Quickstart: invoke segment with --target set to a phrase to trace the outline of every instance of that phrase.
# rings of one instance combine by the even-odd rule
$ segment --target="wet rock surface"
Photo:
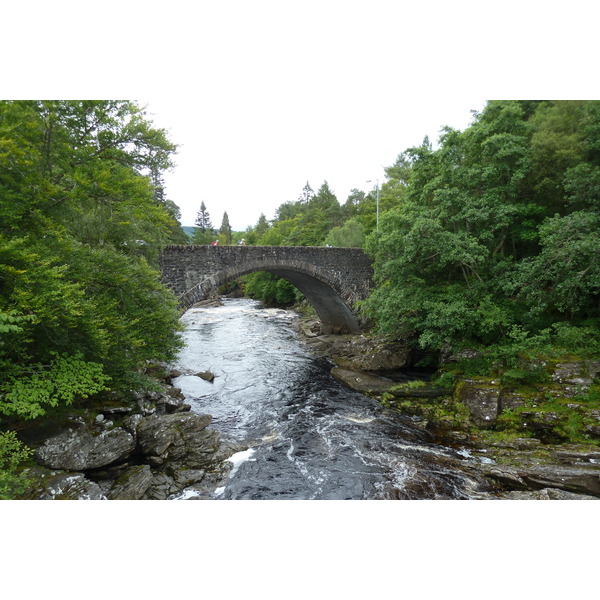
[[[314,349],[332,358],[338,367],[349,370],[374,371],[392,371],[408,366],[410,351],[402,343],[391,343],[381,336],[349,335],[311,335],[306,338],[306,342]],[[305,326],[301,330],[305,336],[310,329]]]
[[[349,387],[362,393],[375,395],[387,392],[393,384],[391,380],[374,375],[363,370],[352,370],[338,367],[334,367],[331,371],[332,376],[345,384]]]
[[[100,499],[104,500],[167,499],[183,494],[185,490],[194,489],[198,498],[207,497],[226,479],[231,466],[227,459],[242,448],[235,444],[221,440],[220,435],[209,427],[213,417],[190,412],[190,406],[185,404],[180,390],[167,385],[163,392],[150,392],[135,395],[130,402],[119,407],[112,403],[110,409],[83,418],[79,416],[67,416],[64,423],[56,426],[56,431],[35,442],[35,459],[39,466],[29,469],[32,485],[22,499]],[[118,415],[123,420],[115,424]]]
[[[509,443],[483,446],[482,441],[478,442],[479,452],[485,454],[487,462],[479,467],[480,471],[489,478],[498,482],[511,491],[519,492],[532,492],[531,499],[575,499],[574,494],[581,498],[600,499],[600,461],[597,453],[584,446],[543,445],[539,440],[527,439],[520,443]],[[501,497],[510,497],[526,499],[525,494],[501,494]]]

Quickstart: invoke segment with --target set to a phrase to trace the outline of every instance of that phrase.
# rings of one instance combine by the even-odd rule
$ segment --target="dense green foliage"
[[[403,189],[398,205],[382,215],[379,233],[370,234],[366,248],[374,258],[377,288],[366,305],[381,330],[392,335],[412,339],[422,349],[441,352],[462,347],[530,347],[559,344],[566,350],[581,352],[598,351],[589,345],[590,332],[598,332],[600,271],[600,102],[543,102],[491,101],[463,133],[446,128],[435,151],[427,142],[402,154],[397,164],[404,166]]]
[[[10,499],[14,497],[25,490],[27,486],[27,480],[23,475],[19,468],[22,462],[29,458],[32,453],[31,449],[27,448],[17,439],[14,431],[8,431],[6,432],[0,432],[0,500]]]
[[[171,166],[170,156],[175,150],[163,131],[153,128],[137,105],[123,101],[0,101],[0,415],[10,418],[29,419],[39,417],[58,405],[74,403],[109,387],[130,389],[148,360],[170,360],[180,346],[178,313],[173,295],[161,284],[155,262],[163,244],[186,238],[177,222],[178,208],[164,197],[160,173]]]

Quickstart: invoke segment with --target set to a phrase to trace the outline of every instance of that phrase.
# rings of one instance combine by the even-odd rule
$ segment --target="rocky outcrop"
[[[57,435],[46,440],[35,452],[35,458],[41,464],[51,469],[56,469],[74,471],[86,471],[102,467],[125,460],[132,454],[135,448],[135,444],[133,436],[122,428],[104,429],[99,431],[81,426],[77,428],[70,428]]]
[[[514,500],[598,500],[599,498],[583,494],[579,494],[553,488],[542,488],[544,489],[533,491],[511,491],[500,495],[495,499]]]
[[[202,468],[211,464],[211,456],[219,449],[219,434],[213,430],[205,430],[212,420],[211,415],[199,415],[191,413],[160,416],[154,416],[143,419],[137,425],[138,452],[145,457],[145,461],[154,466],[161,465],[168,461],[185,463],[188,468]]]
[[[596,466],[583,467],[579,466],[565,466],[552,464],[534,465],[528,466],[522,465],[514,467],[503,465],[485,465],[480,468],[487,476],[513,489],[522,490],[551,488],[577,494],[597,497],[600,496],[600,467]]]
[[[136,465],[125,470],[113,483],[110,490],[107,495],[107,499],[127,500],[131,500],[143,498],[145,493],[153,482],[153,474],[150,465]]]
[[[538,365],[546,371],[546,383],[528,387],[526,392],[514,385],[503,384],[500,377],[472,377],[461,379],[453,389],[439,387],[424,380],[399,383],[386,376],[389,370],[405,368],[410,365],[410,354],[401,346],[385,343],[384,339],[365,336],[322,336],[312,321],[304,320],[300,327],[307,343],[318,352],[332,359],[336,366],[332,368],[332,375],[352,389],[380,399],[385,406],[405,412],[419,420],[420,425],[435,433],[440,442],[448,445],[466,447],[480,454],[481,462],[475,461],[472,469],[505,489],[495,497],[509,499],[600,499],[600,451],[594,446],[573,447],[560,444],[561,430],[569,427],[574,415],[582,420],[581,433],[600,440],[600,410],[588,407],[577,399],[577,395],[585,393],[600,374],[600,361],[589,360],[550,362]],[[483,435],[503,428],[507,413],[513,421],[508,424],[521,432],[505,438]],[[463,356],[446,358],[451,361],[461,358],[474,358],[476,354],[467,352]],[[562,411],[554,410],[556,398]]]
[[[571,397],[588,389],[591,385],[594,379],[600,375],[600,361],[585,360],[579,361],[558,362],[552,369],[552,380],[557,383],[563,385],[563,393],[567,396]]]
[[[351,370],[338,367],[334,367],[331,371],[332,376],[349,387],[364,394],[371,395],[379,395],[388,391],[394,384],[391,380],[379,377],[361,370]]]
[[[211,416],[192,413],[189,406],[184,403],[180,390],[168,387],[163,393],[151,392],[136,395],[131,402],[120,407],[113,402],[110,408],[84,418],[71,416],[59,430],[37,443],[34,456],[39,466],[29,470],[32,484],[24,499],[166,499],[176,496],[191,487],[197,490],[197,497],[208,497],[227,475],[231,466],[227,459],[242,448],[235,444],[222,441],[217,431],[210,429]],[[117,425],[107,415],[123,419]]]
[[[42,500],[56,499],[61,500],[105,500],[106,497],[100,486],[95,482],[91,481],[82,473],[46,471],[39,469],[33,469],[30,475],[35,483],[34,487],[28,492],[27,498],[31,499]]]
[[[196,372],[196,376],[201,378],[202,379],[211,383],[214,382],[215,376],[215,374],[209,371],[205,371],[197,373]]]
[[[382,336],[348,335],[321,335],[317,336],[308,336],[306,342],[317,351],[330,357],[338,367],[349,370],[368,371],[393,371],[407,366],[410,353],[406,346],[400,343],[390,342]],[[304,334],[311,328],[304,324]]]

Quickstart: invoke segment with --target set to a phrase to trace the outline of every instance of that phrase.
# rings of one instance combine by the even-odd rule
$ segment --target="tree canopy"
[[[375,260],[376,288],[366,306],[382,331],[415,339],[421,348],[438,351],[450,347],[485,345],[553,333],[566,327],[580,326],[583,336],[598,325],[600,281],[599,186],[599,102],[542,102],[497,101],[489,102],[470,127],[462,132],[446,128],[436,151],[426,144],[407,150],[401,157],[404,185],[399,204],[383,214],[379,233],[370,234],[366,248]]]
[[[171,157],[176,149],[163,130],[154,128],[140,107],[127,101],[0,101],[0,349],[0,414],[33,419],[61,403],[69,403],[98,392],[110,384],[111,388],[135,386],[135,376],[148,360],[169,360],[180,347],[178,313],[173,295],[161,284],[155,262],[163,244],[177,240],[181,229],[174,216],[177,212],[165,196],[160,174],[172,166]]]

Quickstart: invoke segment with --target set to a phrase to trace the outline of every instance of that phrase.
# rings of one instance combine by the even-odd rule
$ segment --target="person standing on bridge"
[[[219,244],[218,240],[215,240],[212,244],[212,246],[218,246]]]

